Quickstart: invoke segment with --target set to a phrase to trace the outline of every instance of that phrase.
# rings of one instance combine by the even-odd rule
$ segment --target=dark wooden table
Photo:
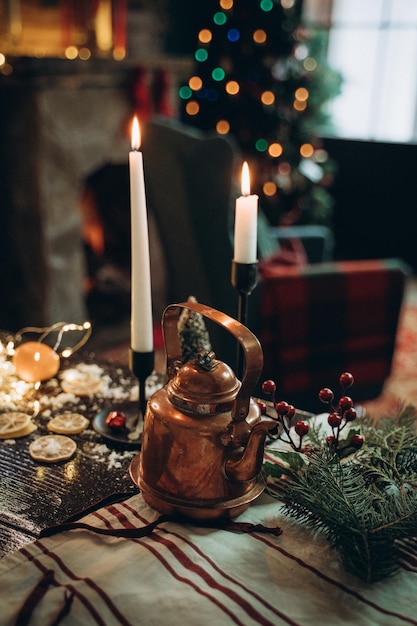
[[[17,439],[0,440],[0,557],[5,555],[36,539],[42,529],[62,521],[76,513],[99,502],[111,494],[122,493],[135,494],[138,490],[129,477],[129,466],[132,459],[138,452],[138,446],[126,445],[109,440],[94,430],[92,424],[99,411],[119,406],[136,405],[135,401],[120,399],[122,395],[128,394],[137,383],[127,368],[112,363],[98,363],[105,381],[105,390],[90,397],[74,398],[63,396],[58,377],[43,384],[36,395],[40,403],[39,414],[32,418],[38,429],[28,436]],[[38,462],[32,459],[28,450],[30,442],[41,435],[52,434],[46,429],[49,418],[68,409],[82,414],[91,420],[91,425],[79,435],[70,435],[77,443],[76,453],[69,461],[51,464]],[[61,371],[76,366],[80,363],[96,364],[95,355],[90,353],[74,357],[62,364]],[[11,410],[2,399],[0,411]]]

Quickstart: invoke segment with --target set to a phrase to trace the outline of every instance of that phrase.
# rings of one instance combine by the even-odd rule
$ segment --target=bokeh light
[[[307,104],[306,101],[295,100],[293,104],[293,108],[296,110],[300,112],[305,110],[307,108]]]
[[[308,57],[304,60],[303,65],[304,69],[307,71],[313,71],[317,68],[317,64],[316,60],[312,57]]]
[[[279,174],[282,176],[286,176],[290,175],[291,171],[291,165],[287,162],[282,162],[284,163],[280,163],[277,169]]]
[[[256,141],[255,146],[256,150],[259,152],[265,152],[268,148],[268,144],[267,140],[263,138],[260,138]]]
[[[207,60],[208,56],[208,51],[202,48],[200,48],[196,50],[194,55],[195,59],[199,62],[203,62]]]
[[[179,97],[184,100],[187,99],[189,99],[192,95],[192,91],[188,85],[186,86],[181,86],[179,89]]]
[[[273,1],[271,0],[261,0],[260,5],[261,10],[268,12],[272,10],[273,8]]]
[[[227,16],[222,12],[216,12],[213,17],[213,20],[216,25],[220,26],[225,24],[227,20]]]
[[[209,43],[212,39],[212,32],[208,29],[201,29],[198,35],[198,39],[201,43],[205,44]]]
[[[295,98],[300,101],[305,101],[308,99],[309,95],[309,91],[305,88],[303,87],[299,87],[295,92]]]
[[[195,101],[194,100],[187,103],[185,109],[187,114],[191,116],[194,116],[198,114],[200,109],[200,105]]]
[[[238,29],[233,28],[229,30],[227,34],[227,37],[229,41],[234,42],[238,41],[240,37],[240,33]]]
[[[203,83],[201,78],[198,76],[194,76],[190,78],[188,84],[191,89],[195,91],[196,91],[202,88]]]
[[[276,158],[282,155],[283,151],[283,148],[281,144],[277,142],[273,142],[268,148],[268,152],[269,154],[272,158]]]
[[[216,126],[216,130],[218,134],[224,135],[230,132],[230,125],[228,121],[223,119],[217,122]]]
[[[314,153],[314,149],[313,145],[309,143],[306,143],[301,145],[300,149],[300,153],[302,157],[306,158],[310,158]]]
[[[240,90],[240,86],[238,82],[236,81],[229,81],[225,86],[225,88],[226,92],[230,95],[234,95],[238,94]]]
[[[222,81],[225,77],[225,72],[222,67],[217,67],[212,70],[212,76],[213,80],[218,81]]]
[[[257,29],[253,34],[253,39],[256,43],[261,44],[265,43],[267,39],[267,35],[266,32],[262,29]]]
[[[275,195],[277,191],[277,187],[275,183],[272,181],[268,181],[263,184],[262,190],[263,189],[264,196],[270,197]]]
[[[66,48],[64,53],[66,58],[71,60],[77,58],[78,54],[78,48],[75,46],[69,46]]]
[[[261,102],[265,105],[272,105],[275,101],[275,96],[273,92],[271,91],[264,91],[261,95]]]

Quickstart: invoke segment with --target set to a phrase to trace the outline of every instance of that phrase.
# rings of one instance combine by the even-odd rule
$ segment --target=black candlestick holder
[[[232,284],[236,289],[238,293],[238,321],[247,327],[248,323],[248,297],[256,287],[258,282],[258,261],[251,263],[241,263],[233,260],[231,270],[231,280]],[[240,345],[237,346],[237,363],[236,372],[239,379],[242,379],[243,373],[243,351]]]
[[[140,352],[130,349],[129,354],[129,365],[132,372],[138,380],[139,386],[139,406],[140,414],[138,419],[144,419],[147,402],[146,395],[146,380],[152,373],[154,369],[155,356],[154,351],[146,352]]]

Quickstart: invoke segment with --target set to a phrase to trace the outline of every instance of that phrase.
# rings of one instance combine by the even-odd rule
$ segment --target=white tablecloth
[[[28,623],[32,626],[50,626],[61,613],[61,624],[71,626],[97,624],[108,626],[119,625],[173,626],[204,625],[278,626],[282,624],[309,626],[392,626],[417,623],[417,569],[413,571],[412,557],[405,561],[397,576],[369,586],[342,571],[337,556],[323,539],[314,539],[304,527],[293,523],[281,514],[280,504],[265,494],[236,521],[254,523],[283,529],[279,536],[266,532],[244,532],[200,527],[190,524],[166,522],[156,527],[150,536],[133,539],[104,536],[85,530],[71,530],[38,540],[0,561],[0,626],[13,626],[25,601],[43,580],[44,594],[36,605]],[[128,528],[144,526],[159,516],[144,501],[140,494],[125,501],[101,508],[82,520],[100,528]]]

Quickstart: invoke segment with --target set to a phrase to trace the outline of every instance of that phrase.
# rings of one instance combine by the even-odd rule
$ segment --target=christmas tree
[[[241,147],[243,158],[249,162],[251,173],[251,191],[259,195],[260,205],[271,224],[313,223],[329,224],[332,201],[328,188],[332,181],[334,166],[316,133],[323,132],[330,121],[324,107],[328,100],[340,91],[340,76],[325,65],[325,39],[301,25],[301,2],[297,0],[218,0],[204,3],[206,24],[199,28],[194,53],[195,63],[193,75],[179,89],[182,121],[203,130],[232,135]]]

